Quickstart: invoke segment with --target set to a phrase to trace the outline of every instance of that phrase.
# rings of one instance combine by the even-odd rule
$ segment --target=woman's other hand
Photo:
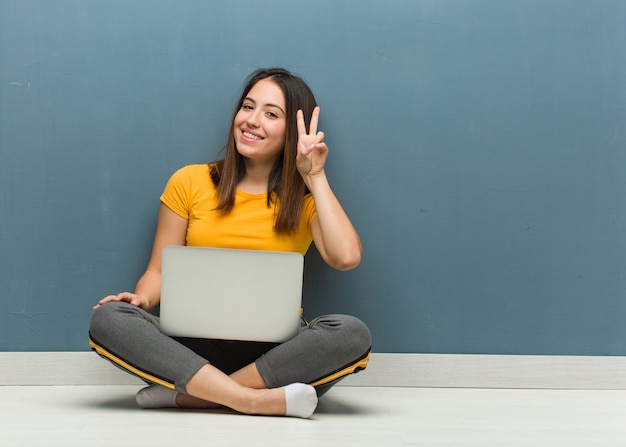
[[[127,292],[123,292],[116,295],[110,295],[105,297],[99,301],[97,305],[93,307],[94,311],[104,304],[111,302],[126,302],[130,304],[144,309],[147,305],[147,301],[141,296],[133,293]]]

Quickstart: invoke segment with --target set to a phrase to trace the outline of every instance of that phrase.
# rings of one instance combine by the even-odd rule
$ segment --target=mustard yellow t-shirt
[[[315,204],[311,195],[305,196],[301,218],[296,232],[286,235],[276,233],[273,228],[276,210],[275,202],[267,207],[267,194],[250,194],[237,189],[234,209],[228,214],[215,210],[217,203],[216,189],[210,177],[209,164],[186,166],[174,173],[168,182],[160,199],[172,211],[189,221],[187,230],[186,243],[191,246],[295,252],[299,252],[304,255],[312,242],[311,224],[316,216]]]

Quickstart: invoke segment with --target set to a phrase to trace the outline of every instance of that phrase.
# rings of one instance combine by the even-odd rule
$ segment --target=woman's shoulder
[[[208,175],[210,172],[211,164],[203,163],[205,164],[192,164],[186,165],[180,168],[174,172],[174,175],[188,175],[192,176],[201,175]]]
[[[173,185],[178,185],[181,187],[194,189],[199,188],[205,188],[209,185],[212,185],[210,170],[210,164],[191,164],[182,167],[175,171],[170,177],[168,184]]]
[[[184,166],[175,171],[171,176],[170,180],[179,181],[183,181],[187,180],[192,181],[197,180],[201,180],[203,181],[210,177],[211,164],[192,164]]]

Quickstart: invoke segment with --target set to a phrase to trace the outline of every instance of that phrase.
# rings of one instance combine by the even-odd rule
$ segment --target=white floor
[[[0,386],[0,441],[3,446],[79,446],[83,447],[162,446],[385,446],[496,446],[500,447],[521,446],[626,446],[626,390],[597,391],[583,390],[504,390],[484,389],[361,387],[337,386],[321,399],[317,410],[311,420],[287,418],[245,416],[226,411],[208,412],[169,410],[141,410],[135,406],[134,395],[138,386],[120,385],[116,386]]]

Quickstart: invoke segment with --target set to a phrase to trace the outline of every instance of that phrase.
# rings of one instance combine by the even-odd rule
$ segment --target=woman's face
[[[256,162],[262,162],[273,163],[284,149],[286,130],[286,107],[284,95],[281,88],[274,82],[268,79],[262,79],[255,84],[244,99],[241,107],[234,119],[234,137],[237,150],[243,157]]]

